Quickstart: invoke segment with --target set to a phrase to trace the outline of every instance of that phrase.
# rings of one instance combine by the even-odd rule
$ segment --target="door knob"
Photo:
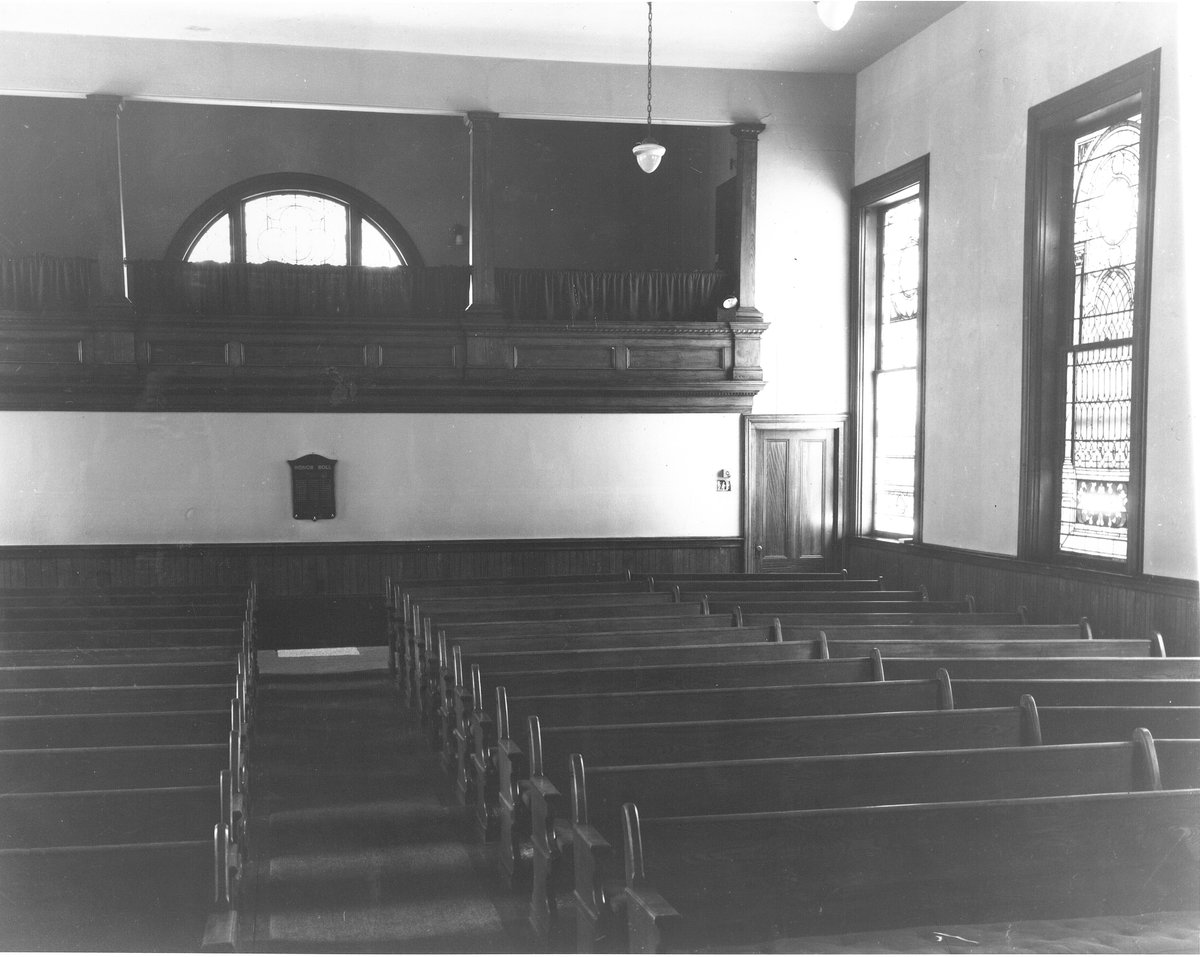
[[[755,545],[755,552],[757,556],[761,557],[764,549],[762,545]]]

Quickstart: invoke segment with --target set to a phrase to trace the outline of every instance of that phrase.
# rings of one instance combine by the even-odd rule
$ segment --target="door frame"
[[[754,453],[755,443],[760,434],[782,431],[831,430],[835,433],[836,448],[835,461],[833,534],[830,561],[834,568],[845,568],[846,556],[846,481],[845,468],[848,415],[844,413],[826,414],[746,414],[742,416],[742,498],[741,502],[743,570],[748,572],[754,569],[751,539],[758,507],[754,495],[757,479],[757,465]]]

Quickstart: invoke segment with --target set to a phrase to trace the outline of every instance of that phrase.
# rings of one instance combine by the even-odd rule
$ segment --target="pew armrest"
[[[682,921],[681,915],[653,888],[643,884],[635,887],[625,887],[624,894],[626,925],[628,936],[628,953],[663,953],[674,949],[669,941],[677,933]]]
[[[548,778],[538,775],[520,783],[525,790],[530,809],[532,838],[536,847],[550,859],[557,857],[562,847],[570,843],[572,837],[568,832],[559,836],[558,831],[563,824],[568,812],[567,800]]]

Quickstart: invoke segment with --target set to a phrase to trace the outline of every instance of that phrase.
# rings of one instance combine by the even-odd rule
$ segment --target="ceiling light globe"
[[[652,173],[657,169],[666,151],[664,146],[651,140],[645,140],[633,146],[632,151],[639,165],[646,174]]]
[[[838,31],[846,25],[851,17],[855,8],[856,0],[814,0],[819,17],[824,25],[832,31]]]

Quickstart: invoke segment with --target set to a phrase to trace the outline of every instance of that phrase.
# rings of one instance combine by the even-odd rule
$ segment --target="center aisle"
[[[243,913],[240,948],[255,952],[336,952],[509,953],[530,951],[531,945],[513,898],[498,897],[494,866],[480,847],[465,844],[464,810],[448,804],[436,790],[444,778],[424,732],[400,702],[385,670],[326,674],[261,674],[251,768],[253,866],[247,875],[254,914]]]

